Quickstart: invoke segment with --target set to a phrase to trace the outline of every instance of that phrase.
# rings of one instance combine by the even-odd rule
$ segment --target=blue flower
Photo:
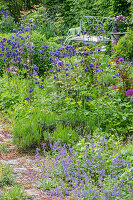
[[[131,62],[131,65],[133,65],[133,62]]]
[[[68,73],[66,73],[66,76],[68,76]]]
[[[35,29],[36,27],[34,24],[33,28]]]
[[[29,93],[32,93],[34,91],[32,87],[29,89]]]
[[[50,71],[53,71],[51,68]]]
[[[116,76],[112,76],[112,78],[116,78]]]
[[[43,56],[41,56],[40,59],[43,59]]]
[[[88,95],[87,97],[87,101],[91,101],[92,100]]]
[[[35,81],[34,84],[40,84],[40,82],[39,81]]]
[[[24,63],[23,62],[23,66],[27,68],[25,69],[28,69],[28,65]]]
[[[52,59],[53,58],[49,57],[49,61],[52,61]]]
[[[42,45],[41,48],[46,48],[47,50],[48,46],[46,45]]]
[[[43,82],[44,80],[45,79],[40,80]]]
[[[55,79],[58,77],[54,76],[54,80]]]
[[[34,70],[38,70],[38,67],[36,66],[33,67]]]
[[[84,71],[87,72],[87,68],[85,68]]]
[[[30,30],[28,29],[30,28],[26,27],[24,28],[25,32],[28,32]]]
[[[35,76],[38,75],[38,72],[34,71],[33,72]]]
[[[40,85],[40,88],[43,88],[43,85]]]
[[[109,63],[107,67],[111,66]]]
[[[30,100],[30,98],[28,97],[26,97],[26,100]]]
[[[90,63],[90,67],[93,67],[95,65],[91,64]]]
[[[43,50],[39,50],[40,53],[43,53]]]
[[[115,73],[115,76],[119,76],[119,73]]]
[[[33,76],[33,74],[32,73],[28,73],[29,76]]]

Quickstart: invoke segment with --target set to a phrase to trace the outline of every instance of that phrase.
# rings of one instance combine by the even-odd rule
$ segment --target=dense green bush
[[[128,60],[133,60],[133,31],[130,30],[130,32],[126,34],[122,37],[120,39],[117,44],[117,45],[114,46],[114,52],[113,56],[114,58],[123,57],[124,54],[126,54],[126,58],[130,59]]]

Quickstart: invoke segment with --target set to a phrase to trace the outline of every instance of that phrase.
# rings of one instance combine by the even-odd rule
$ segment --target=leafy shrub
[[[13,19],[10,15],[9,17],[5,18],[4,16],[0,22],[0,32],[12,32],[13,26],[14,26]]]
[[[127,55],[126,56],[129,60],[133,60],[133,31],[130,30],[130,32],[126,34],[124,35],[126,36],[121,37],[117,44],[117,45],[114,46],[114,51],[113,56],[114,58],[123,57],[123,55]]]

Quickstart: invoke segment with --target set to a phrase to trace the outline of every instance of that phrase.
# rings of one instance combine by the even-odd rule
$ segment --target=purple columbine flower
[[[38,67],[36,66],[33,67],[34,70],[38,70]]]
[[[26,97],[26,100],[30,100],[30,98],[28,97]]]
[[[40,80],[43,82],[44,80],[45,79]]]
[[[114,86],[113,84],[112,89],[117,89],[119,87],[115,85]]]
[[[34,91],[32,87],[29,89],[29,93],[32,93]]]
[[[116,78],[116,76],[112,76],[112,78]]]
[[[84,71],[87,72],[87,68],[85,68]]]
[[[58,77],[54,76],[54,80],[55,79]]]
[[[68,76],[68,73],[66,73],[66,76]]]
[[[49,61],[52,61],[52,59],[53,58],[49,57]]]
[[[33,76],[33,74],[32,73],[28,73],[29,76]]]
[[[40,85],[40,88],[43,88],[43,85]]]
[[[41,48],[46,48],[47,50],[48,46],[46,45],[42,45]]]
[[[30,30],[28,29],[30,28],[26,27],[24,28],[25,32],[28,32]]]
[[[133,62],[131,62],[131,65],[133,65]]]
[[[39,50],[40,53],[43,53],[43,50]]]
[[[92,100],[88,95],[87,97],[87,101],[91,101]]]
[[[127,96],[133,96],[133,90],[127,90],[126,95]]]
[[[115,73],[115,76],[119,76],[119,73]]]
[[[40,84],[40,82],[39,81],[35,81],[34,84]]]
[[[120,62],[123,62],[124,60],[125,59],[121,57],[117,60]]]

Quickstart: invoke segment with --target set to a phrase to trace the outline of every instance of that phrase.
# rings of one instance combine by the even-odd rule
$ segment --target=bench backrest
[[[80,22],[80,26],[81,30],[90,34],[95,35],[100,35],[107,34],[111,32],[115,29],[115,24],[113,20],[113,18],[96,16],[86,16],[82,17],[82,18]]]

